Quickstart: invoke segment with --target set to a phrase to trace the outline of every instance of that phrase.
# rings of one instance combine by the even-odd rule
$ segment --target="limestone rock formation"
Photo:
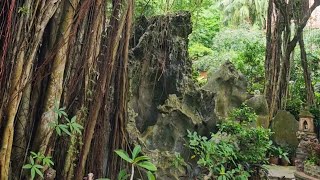
[[[142,18],[139,22],[133,38],[139,40],[134,41],[131,58],[130,59],[130,78],[131,90],[133,95],[130,102],[131,106],[139,115],[136,120],[138,129],[142,132],[149,126],[155,124],[158,117],[157,108],[159,105],[163,104],[170,94],[177,94],[177,96],[181,96],[192,86],[191,77],[191,61],[188,57],[187,51],[188,43],[188,36],[191,32],[190,14],[186,13],[176,14],[177,15],[156,17],[149,20]]]
[[[288,146],[292,148],[296,148],[297,147],[299,142],[298,141],[296,134],[298,130],[299,127],[298,122],[292,114],[286,111],[280,110],[280,112],[279,110],[271,123],[271,129],[274,133],[272,137],[272,138],[275,142],[277,144],[283,147],[284,146]]]
[[[265,128],[269,128],[269,124],[270,124],[269,120],[269,116],[268,114],[269,110],[266,98],[262,95],[255,95],[255,96],[249,99],[245,102],[249,107],[253,108],[253,109],[257,115],[257,121],[255,125],[256,126],[261,126]]]
[[[225,62],[217,71],[213,72],[211,76],[209,77],[208,82],[202,89],[212,92],[216,94],[215,109],[216,114],[220,117],[227,117],[228,114],[233,108],[238,107],[248,98],[247,89],[247,82],[245,78],[241,73],[237,71],[234,65],[229,61]]]
[[[150,19],[142,18],[137,23],[132,43],[132,52],[130,58],[130,72],[129,70],[130,84],[129,119],[127,130],[129,134],[130,140],[143,146],[143,153],[151,158],[158,167],[157,176],[163,179],[180,179],[187,174],[186,168],[173,168],[174,152],[179,152],[185,159],[190,158],[190,153],[185,146],[187,142],[187,130],[196,131],[202,135],[208,134],[214,130],[217,118],[214,111],[215,101],[215,94],[209,91],[201,90],[196,84],[192,78],[192,63],[188,56],[187,48],[188,46],[188,36],[191,32],[191,22],[189,13],[180,13],[172,15],[155,17]]]

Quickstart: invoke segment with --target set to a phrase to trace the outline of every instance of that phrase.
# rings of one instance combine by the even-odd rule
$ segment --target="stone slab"
[[[267,165],[263,167],[266,167],[268,170],[269,174],[268,176],[270,180],[284,179],[285,180],[291,180],[295,179],[294,174],[295,170],[296,172],[295,166],[281,166],[271,165]]]

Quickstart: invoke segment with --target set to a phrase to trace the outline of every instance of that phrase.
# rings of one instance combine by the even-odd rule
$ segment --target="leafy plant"
[[[278,149],[279,153],[278,151],[279,157],[280,159],[284,159],[288,162],[290,162],[289,158],[288,157],[288,153],[283,150],[282,148],[278,147],[279,151]]]
[[[81,131],[83,128],[81,125],[76,122],[76,116],[72,117],[70,121],[68,118],[66,118],[67,122],[67,124],[66,124],[69,128],[71,132],[72,133],[76,133],[81,134]]]
[[[271,156],[280,157],[278,158],[283,159],[290,163],[289,157],[289,153],[283,149],[283,148],[272,145],[269,150],[270,150],[270,154]]]
[[[180,153],[176,152],[175,153],[175,159],[173,161],[173,165],[177,168],[180,166],[186,166],[187,165],[183,158],[182,158]]]
[[[29,13],[29,8],[26,6],[22,6],[18,8],[18,13],[27,14]]]
[[[84,128],[81,125],[76,122],[76,116],[72,117],[71,120],[69,119],[67,114],[65,111],[66,108],[65,107],[59,108],[57,103],[56,103],[54,108],[55,118],[54,122],[51,122],[50,125],[54,130],[55,128],[56,133],[60,136],[62,135],[62,131],[63,132],[68,135],[71,136],[71,135],[76,133],[81,134],[81,130]],[[60,123],[59,124],[59,119],[60,119],[63,118],[68,122],[66,124]]]
[[[200,43],[196,43],[198,42],[194,43],[189,47],[189,54],[191,59],[194,60],[198,60],[200,57],[213,55],[213,50],[207,47]]]
[[[224,13],[224,22],[227,24],[233,24],[237,25],[245,22],[246,23],[255,24],[261,27],[261,28],[265,26],[266,20],[267,15],[268,1],[262,0],[254,0],[256,1],[248,0],[225,0],[221,1],[215,0],[223,11]]]
[[[134,170],[135,166],[137,166],[147,170],[148,171],[147,175],[149,180],[151,180],[155,179],[155,178],[152,172],[156,171],[157,169],[155,165],[151,162],[149,157],[145,156],[138,156],[141,151],[141,146],[138,145],[134,147],[131,157],[130,157],[126,151],[119,149],[121,150],[115,150],[115,153],[119,156],[124,160],[131,164],[131,175],[130,180],[133,180],[134,174]]]
[[[236,66],[236,68],[246,76],[248,83],[248,91],[252,93],[255,90],[263,91],[264,85],[264,74],[265,76],[264,69],[265,47],[265,45],[258,40],[256,41],[244,42],[245,46],[243,50],[239,52],[237,58],[233,61]]]
[[[237,108],[232,111],[231,112],[228,118],[230,121],[234,120],[240,122],[240,123],[247,122],[252,122],[256,121],[257,116],[253,109],[245,104],[243,104],[238,108]]]
[[[244,109],[236,109],[232,112],[233,116],[230,116],[227,121],[218,126],[219,130],[217,133],[212,133],[210,139],[204,136],[200,136],[195,132],[188,131],[189,147],[194,153],[198,160],[197,164],[204,169],[204,171],[212,172],[212,175],[219,179],[248,179],[249,176],[257,175],[257,170],[263,166],[258,166],[266,163],[266,155],[271,146],[272,143],[270,139],[271,133],[269,129],[265,129],[261,127],[253,128],[249,125],[251,121],[255,121],[254,115],[248,107],[244,107]]]
[[[42,162],[42,165],[50,167],[54,165],[53,161],[51,159],[53,158],[50,156],[46,156],[39,152],[37,153],[31,151],[30,153],[32,158],[37,160],[38,161]]]
[[[38,153],[32,152],[29,153],[31,154],[29,157],[29,163],[24,165],[23,168],[24,169],[29,169],[31,177],[32,180],[34,179],[36,175],[38,175],[43,178],[43,174],[42,170],[44,166],[46,166],[50,167],[54,165],[53,161],[52,161],[50,156],[46,156],[39,152]],[[41,164],[41,165],[37,163],[40,162]]]

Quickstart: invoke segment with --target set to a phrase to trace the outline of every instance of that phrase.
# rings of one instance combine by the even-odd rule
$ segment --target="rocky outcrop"
[[[187,49],[188,45],[188,36],[191,32],[190,15],[187,13],[177,14],[178,15],[156,17],[149,20],[142,18],[138,22],[134,38],[139,40],[134,41],[131,58],[130,59],[130,81],[132,97],[129,105],[139,114],[136,121],[139,131],[143,132],[147,127],[155,124],[158,117],[158,106],[163,104],[170,94],[175,94],[180,97],[188,91],[193,91],[191,75],[191,61],[188,57]]]
[[[245,102],[246,104],[247,105],[253,109],[257,116],[257,120],[254,125],[255,126],[260,126],[265,128],[269,128],[270,123],[269,120],[269,116],[268,114],[269,110],[266,98],[262,95],[255,95],[255,96],[249,99]]]
[[[218,116],[223,118],[227,117],[229,112],[234,108],[238,107],[248,98],[247,89],[247,83],[245,77],[241,73],[237,71],[234,65],[229,61],[225,62],[217,71],[213,72],[211,76],[209,77],[208,82],[203,88],[203,89],[216,94],[215,111]]]
[[[127,126],[130,140],[143,146],[143,153],[151,158],[158,167],[157,175],[158,179],[181,179],[182,176],[190,178],[194,168],[173,168],[174,154],[178,151],[184,159],[190,159],[190,151],[186,148],[187,138],[187,130],[196,131],[201,135],[210,135],[211,132],[215,132],[217,120],[225,118],[232,109],[240,106],[248,98],[247,91],[247,85],[245,77],[237,71],[231,62],[227,62],[209,76],[208,83],[202,88],[198,87],[192,78],[192,63],[188,56],[187,48],[188,46],[188,36],[191,32],[190,14],[186,13],[181,13],[173,15],[155,17],[150,19],[142,18],[136,23],[135,32],[131,44],[133,48],[130,58],[129,74],[130,80],[130,91],[129,112],[130,120]],[[263,116],[269,110],[265,110],[265,104],[250,99],[249,103],[255,106],[257,111]]]
[[[208,134],[214,130],[217,118],[214,111],[215,101],[215,96],[213,92],[202,90],[198,87],[192,78],[192,63],[188,56],[187,48],[188,46],[188,36],[191,32],[191,27],[190,14],[186,13],[180,13],[175,15],[161,16],[149,19],[142,18],[138,21],[132,42],[132,51],[130,59],[130,92],[129,111],[130,121],[128,124],[127,129],[131,140],[143,146],[144,154],[150,156],[158,168],[157,175],[161,179],[181,179],[180,176],[186,176],[187,172],[185,168],[173,168],[174,152],[179,152],[186,159],[190,159],[190,153],[185,146],[187,139],[187,130],[196,131],[201,134]]]
[[[298,122],[292,114],[286,111],[280,110],[280,112],[279,110],[271,123],[271,131],[275,133],[272,135],[272,139],[273,139],[275,143],[283,147],[290,147],[295,149],[298,145],[298,139],[296,135],[297,132],[299,127]]]

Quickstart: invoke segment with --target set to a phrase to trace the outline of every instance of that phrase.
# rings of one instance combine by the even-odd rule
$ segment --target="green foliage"
[[[202,1],[196,0],[136,0],[135,4],[135,8],[136,16],[139,16],[143,15],[148,17],[151,16],[162,14],[166,14],[181,11],[188,11],[192,13],[192,14],[196,14],[200,12],[204,9],[209,7],[213,2],[210,0],[200,0]]]
[[[231,24],[238,25],[242,23],[249,23],[253,25],[254,24],[258,25],[260,27],[264,27],[266,22],[268,3],[268,1],[264,0],[216,0],[223,11],[224,13],[224,20],[225,24]]]
[[[244,106],[243,110],[236,109],[232,114],[228,121],[219,125],[219,130],[217,133],[213,133],[210,139],[204,136],[200,136],[195,132],[188,131],[189,147],[194,152],[198,159],[197,164],[208,171],[212,172],[216,176],[225,179],[246,179],[255,172],[253,167],[258,164],[264,164],[266,161],[266,154],[270,148],[272,143],[270,139],[271,133],[269,129],[265,129],[261,127],[254,128],[249,125],[255,117],[250,108]]]
[[[158,13],[158,9],[157,5],[158,5],[156,1],[152,0],[136,0],[135,5],[135,13],[138,17],[143,15],[144,16],[149,17]]]
[[[18,8],[18,13],[24,14],[28,14],[29,12],[29,8],[25,6],[22,6]]]
[[[213,55],[213,50],[207,47],[202,44],[195,42],[197,43],[193,43],[189,48],[189,54],[191,59],[193,60],[197,60],[201,57],[205,56],[209,56]]]
[[[263,31],[255,29],[250,26],[246,25],[243,25],[236,28],[227,28],[222,31],[221,31],[214,37],[213,41],[213,45],[212,47],[214,51],[222,51],[226,52],[231,51],[241,52],[246,46],[249,43],[258,42],[262,44],[266,43],[265,42],[265,36],[263,32]]]
[[[256,90],[263,91],[264,87],[264,67],[265,49],[265,45],[258,41],[254,42],[245,42],[245,46],[244,50],[239,53],[238,56],[234,62],[235,62],[236,68],[242,72],[247,78],[249,87],[248,86],[248,90],[249,92],[253,92]]]
[[[175,153],[175,160],[174,158],[173,163],[174,167],[178,168],[180,166],[186,166],[187,165],[183,158],[182,158],[180,153],[176,152]]]
[[[241,123],[244,122],[252,122],[256,121],[257,116],[254,111],[253,108],[250,107],[245,104],[243,104],[238,108],[237,108],[232,111],[231,112],[228,118],[232,121],[233,120],[235,120]]]
[[[45,156],[41,153],[40,152],[36,153],[31,151],[30,153],[32,158],[37,160],[38,161],[42,162],[43,167],[44,166],[46,166],[50,167],[54,165],[53,161],[50,159],[53,157],[49,156]]]
[[[69,119],[67,114],[65,111],[66,108],[65,107],[59,108],[57,104],[55,104],[54,110],[55,116],[55,120],[49,124],[56,132],[59,136],[61,136],[63,132],[68,135],[70,136],[77,133],[80,134],[81,134],[81,130],[84,128],[81,125],[76,122],[76,116],[72,117],[71,120]],[[60,119],[63,118],[68,122],[66,123],[67,124],[59,123],[59,119]]]
[[[289,157],[289,153],[283,149],[283,148],[272,145],[269,150],[270,150],[270,155],[273,156],[278,157],[285,160],[290,163]]]
[[[42,153],[38,152],[39,153],[31,152],[29,153],[31,154],[29,157],[29,163],[24,165],[23,168],[24,169],[26,169],[30,171],[31,178],[32,180],[38,175],[43,178],[43,174],[42,170],[44,166],[50,167],[54,165],[53,161],[50,159],[53,157],[43,155]],[[37,163],[41,163],[41,165],[39,164]]]
[[[149,157],[145,156],[138,156],[141,151],[141,146],[138,145],[134,147],[131,157],[130,157],[126,151],[122,150],[115,150],[115,153],[124,160],[131,164],[133,173],[134,171],[134,167],[137,166],[145,169],[148,170],[148,174],[147,175],[149,180],[155,179],[154,175],[151,173],[157,170],[157,167],[151,162]],[[135,176],[133,175],[135,174],[131,174],[131,177]]]
[[[316,125],[320,124],[320,119],[318,115],[318,107],[320,107],[320,98],[319,94],[320,90],[319,86],[320,78],[320,66],[319,62],[320,56],[320,29],[306,29],[304,33],[304,37],[306,50],[307,54],[308,65],[311,75],[312,85],[314,86],[315,94],[315,99],[316,101],[314,106],[309,109],[315,117],[315,121]],[[287,100],[287,104],[286,109],[291,113],[297,118],[300,111],[306,103],[306,95],[305,84],[303,74],[303,70],[301,66],[300,50],[298,45],[295,50],[292,66],[290,74],[291,74],[289,86],[289,94]]]
[[[215,69],[221,65],[221,61],[219,61],[215,58],[219,58],[219,56],[215,54],[214,54],[210,56],[209,55],[200,57],[197,60],[193,61],[193,68],[198,71],[207,71],[212,68]]]
[[[193,28],[192,34],[189,36],[190,42],[190,47],[188,48],[192,48],[195,44],[196,43],[200,44],[208,48],[212,47],[212,40],[213,38],[217,33],[220,29],[220,23],[221,25],[220,16],[220,12],[215,9],[211,7],[208,9],[206,9],[196,15],[192,16]]]
[[[222,31],[217,33],[215,37],[213,38],[212,43],[211,51],[209,51],[202,46],[198,44],[191,45],[189,48],[191,57],[194,61],[193,62],[193,66],[196,70],[201,71],[213,71],[219,67],[223,63],[227,60],[230,60],[236,67],[239,71],[245,75],[248,80],[248,91],[252,93],[256,90],[263,91],[264,85],[264,71],[265,45],[265,36],[262,31],[247,27],[243,26],[236,29],[227,28]]]

